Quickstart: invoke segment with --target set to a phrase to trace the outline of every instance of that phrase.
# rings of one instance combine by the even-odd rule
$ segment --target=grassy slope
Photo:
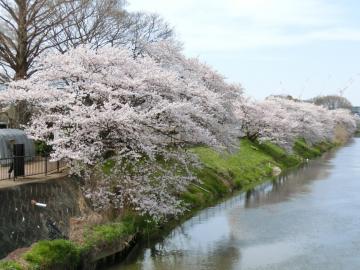
[[[328,144],[311,147],[301,140],[297,141],[294,148],[294,151],[291,155],[281,148],[271,143],[264,143],[260,144],[245,139],[241,141],[240,150],[232,154],[222,154],[205,147],[198,147],[192,150],[198,155],[205,167],[196,173],[201,181],[199,186],[191,186],[183,196],[183,199],[194,207],[203,207],[210,204],[229,193],[233,189],[246,191],[263,182],[273,178],[272,173],[274,167],[278,167],[284,170],[300,165],[306,158],[315,158],[333,146]]]
[[[185,193],[181,195],[184,201],[189,204],[189,208],[196,209],[203,208],[215,203],[220,199],[230,195],[233,190],[248,190],[261,183],[273,178],[272,173],[274,166],[278,167],[283,170],[300,165],[306,158],[314,158],[335,146],[328,143],[322,143],[316,146],[309,146],[304,140],[298,140],[294,146],[294,150],[291,155],[279,147],[269,143],[258,144],[245,139],[241,141],[240,150],[232,154],[222,154],[205,147],[198,147],[191,150],[198,155],[204,166],[195,172],[201,181],[197,184],[191,185]],[[94,226],[86,230],[85,242],[80,246],[64,240],[46,241],[41,241],[34,245],[30,251],[24,255],[25,260],[29,263],[30,269],[46,269],[52,265],[55,265],[61,269],[61,265],[69,265],[74,262],[78,261],[81,253],[86,253],[92,248],[110,244],[122,237],[140,231],[144,232],[155,228],[154,224],[149,223],[149,219],[140,217],[130,214],[121,220],[114,223]],[[0,270],[24,269],[12,262],[0,262]],[[188,213],[187,217],[192,213]]]

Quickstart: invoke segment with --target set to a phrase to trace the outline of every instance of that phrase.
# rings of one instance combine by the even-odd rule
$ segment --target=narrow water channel
[[[247,269],[251,270],[268,269],[280,270],[284,269],[335,270],[341,269],[356,270],[360,269],[360,139],[356,138],[346,146],[332,153],[328,153],[321,158],[311,162],[304,167],[279,178],[276,182],[266,184],[247,194],[242,194],[216,206],[205,210],[175,229],[156,243],[146,243],[136,248],[124,263],[111,268],[111,270],[172,270]]]

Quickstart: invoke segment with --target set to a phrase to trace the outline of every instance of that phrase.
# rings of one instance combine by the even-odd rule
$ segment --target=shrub
[[[0,270],[22,270],[23,268],[17,263],[13,261],[9,261],[5,260],[4,261],[0,261]]]
[[[108,224],[96,225],[87,229],[86,231],[84,249],[90,248],[90,247],[105,243],[109,244],[122,238],[123,237],[132,233],[135,231],[133,223],[127,222],[115,222]]]
[[[67,240],[57,240],[49,241],[40,241],[33,246],[29,252],[24,255],[25,260],[30,263],[32,269],[54,269],[52,270],[61,269],[76,269],[80,259],[80,255],[78,249],[74,244]]]

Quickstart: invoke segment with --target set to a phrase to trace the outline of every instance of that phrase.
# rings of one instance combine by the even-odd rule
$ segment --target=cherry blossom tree
[[[356,119],[346,110],[331,110],[309,103],[276,97],[272,97],[260,102],[244,97],[241,86],[227,83],[224,77],[197,59],[187,58],[182,53],[181,46],[172,41],[164,41],[145,45],[135,56],[133,50],[124,48],[104,47],[94,50],[89,47],[78,47],[63,54],[47,54],[39,58],[36,65],[38,72],[28,79],[11,82],[8,88],[0,93],[0,101],[3,105],[12,106],[26,102],[33,113],[25,128],[29,135],[50,145],[54,151],[50,154],[54,160],[64,159],[68,161],[73,173],[82,176],[85,181],[83,188],[86,196],[97,209],[131,207],[140,213],[150,215],[156,219],[181,213],[186,207],[178,195],[197,179],[191,174],[193,167],[200,166],[195,156],[187,149],[195,145],[205,145],[222,150],[235,148],[239,137],[245,137],[255,141],[271,141],[291,150],[296,139],[304,139],[311,144],[327,141],[335,141],[340,137],[349,137],[356,130]]]
[[[191,145],[202,144],[217,147],[231,145],[234,141],[229,134],[231,129],[223,128],[231,125],[232,115],[224,106],[224,91],[230,89],[221,77],[212,75],[209,68],[196,72],[210,77],[199,78],[191,72],[185,74],[176,69],[170,69],[146,55],[134,59],[132,51],[121,48],[102,48],[95,51],[85,47],[79,47],[64,54],[53,54],[45,55],[39,59],[37,67],[39,71],[27,80],[11,82],[7,90],[0,93],[0,100],[7,105],[25,101],[34,108],[34,113],[25,130],[35,139],[44,141],[53,148],[52,156],[54,160],[64,159],[70,162],[73,172],[87,177],[86,194],[99,207],[116,206],[114,207],[132,206],[141,212],[160,217],[166,214],[176,214],[183,209],[176,195],[185,189],[194,178],[190,172],[189,165],[195,165],[194,157],[185,150]],[[112,177],[102,174],[98,165],[110,158],[114,161]],[[193,64],[193,72],[204,67],[200,64]]]
[[[352,115],[348,109],[337,109],[332,111],[332,115],[334,123],[335,123],[335,133],[334,135],[335,139],[343,139],[347,140],[351,136],[357,131],[359,121],[359,117],[355,115]],[[344,138],[339,138],[339,136],[341,136]]]
[[[144,49],[142,55],[151,57],[157,63],[167,70],[175,72],[184,84],[192,88],[191,95],[205,95],[209,98],[214,95],[218,97],[216,107],[201,106],[207,113],[215,115],[219,121],[210,123],[212,124],[206,128],[218,130],[223,130],[222,138],[227,137],[225,144],[230,149],[237,144],[233,139],[239,137],[240,132],[235,114],[235,104],[243,99],[243,88],[238,84],[227,83],[225,77],[206,64],[201,62],[198,58],[186,58],[182,52],[182,45],[173,40],[166,40],[154,43],[148,43]],[[201,105],[201,100],[197,100],[197,104]]]
[[[244,136],[252,140],[267,141],[272,141],[287,149],[291,150],[296,139],[305,139],[308,143],[313,144],[319,143],[325,141],[335,141],[340,128],[344,133],[345,138],[350,136],[356,131],[356,123],[355,118],[349,111],[341,109],[335,110],[329,110],[326,108],[309,103],[281,98],[276,97],[272,97],[262,101],[256,101],[249,99],[244,99],[236,104],[236,113],[243,132]]]
[[[248,98],[237,101],[236,111],[242,131],[247,138],[253,141],[259,140],[262,141],[271,141],[280,144],[285,144],[291,134],[287,133],[289,126],[288,116],[285,109],[280,106],[275,100],[267,100],[260,102]]]
[[[289,127],[287,130],[288,134],[292,134],[291,138],[293,139],[300,138],[305,139],[308,143],[313,144],[331,139],[332,132],[334,128],[333,126],[333,122],[330,116],[330,112],[325,108],[308,103],[299,101],[295,101],[282,99],[274,99],[278,104],[280,106],[286,111]]]

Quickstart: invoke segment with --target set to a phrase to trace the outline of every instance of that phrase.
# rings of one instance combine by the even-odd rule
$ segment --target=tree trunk
[[[28,15],[27,6],[27,1],[25,0],[20,0],[18,1],[17,2],[19,11],[18,24],[18,39],[16,59],[15,77],[14,78],[15,80],[24,79],[27,77],[28,67],[27,59],[28,49],[28,40],[27,31],[28,33],[27,24],[27,13]]]
[[[15,77],[14,75],[14,80],[19,80],[26,79],[27,75],[27,71],[26,64],[19,64],[19,68],[17,69],[16,70]]]

